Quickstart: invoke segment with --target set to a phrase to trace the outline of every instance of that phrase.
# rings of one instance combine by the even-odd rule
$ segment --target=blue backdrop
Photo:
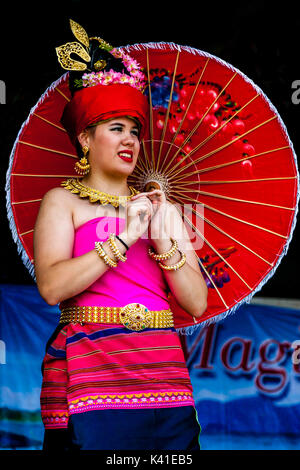
[[[193,385],[199,421],[202,427],[201,444],[203,450],[222,449],[300,449],[300,312],[296,310],[254,305],[244,305],[238,312],[219,323],[213,324],[190,335],[181,337]],[[40,449],[43,437],[43,426],[40,418],[39,399],[41,380],[41,365],[45,350],[45,344],[56,326],[59,316],[58,308],[49,306],[42,300],[35,286],[0,285],[0,449]]]

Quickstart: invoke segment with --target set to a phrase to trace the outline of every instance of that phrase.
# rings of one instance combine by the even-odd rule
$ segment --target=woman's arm
[[[74,228],[72,214],[72,200],[73,196],[62,188],[54,188],[45,195],[41,204],[34,231],[34,257],[37,285],[41,296],[49,305],[55,305],[60,302],[80,293],[87,288],[109,269],[94,249],[76,258],[72,258],[72,254],[74,238]],[[114,259],[113,253],[106,242],[105,249],[110,257]],[[123,255],[126,250],[120,243],[119,249]],[[126,239],[127,244],[130,244],[130,240]]]
[[[49,191],[42,200],[34,231],[34,255],[35,271],[38,289],[43,299],[50,305],[55,305],[84,291],[109,269],[114,269],[107,266],[94,249],[78,257],[72,258],[74,238],[73,209],[74,195],[59,187]],[[143,234],[149,223],[151,204],[145,197],[146,201],[129,202],[127,206],[126,228],[120,235],[123,241],[130,247]],[[105,251],[111,259],[116,259],[107,241],[103,245]],[[115,240],[121,254],[125,254],[126,249],[122,243]],[[139,221],[142,213],[144,221]],[[138,226],[138,230],[133,230],[132,227]]]
[[[207,297],[208,289],[200,270],[197,258],[185,226],[180,215],[175,207],[171,203],[167,202],[165,216],[164,228],[159,238],[152,239],[153,247],[157,253],[162,253],[168,251],[171,246],[170,237],[177,240],[179,250],[185,253],[186,257],[186,263],[179,269],[175,271],[169,271],[163,270],[165,277],[170,289],[180,306],[187,312],[196,318],[201,316],[205,311],[207,307]],[[175,265],[180,259],[180,254],[178,251],[169,259],[162,262],[167,265]]]

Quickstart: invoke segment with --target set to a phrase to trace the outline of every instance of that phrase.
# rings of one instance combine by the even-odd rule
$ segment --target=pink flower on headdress
[[[123,54],[122,56],[122,51],[120,49],[114,48],[109,52],[116,58],[122,58]]]
[[[110,52],[114,57],[122,59],[124,66],[130,75],[126,73],[120,72],[116,72],[112,70],[104,72],[101,71],[97,72],[85,73],[82,77],[82,81],[83,87],[87,87],[94,86],[98,84],[107,85],[114,83],[127,84],[141,91],[145,88],[145,78],[144,74],[140,71],[138,63],[132,58],[127,54],[125,54],[122,50],[114,48]]]

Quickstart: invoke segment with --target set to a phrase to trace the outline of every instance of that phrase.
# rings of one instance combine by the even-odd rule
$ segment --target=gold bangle
[[[174,265],[165,265],[161,263],[159,263],[159,266],[165,270],[171,271],[172,270],[177,270],[181,268],[185,263],[186,261],[186,257],[185,253],[183,253],[179,250],[180,255],[181,253],[181,258],[179,261],[179,262]]]
[[[123,261],[121,262],[125,262],[127,259],[127,257],[122,255],[116,244],[115,239],[115,235],[116,234],[112,233],[109,235],[108,242],[110,247],[113,253],[117,259]]]
[[[95,242],[95,248],[99,256],[105,263],[107,265],[111,267],[115,267],[117,266],[117,262],[116,262],[109,257],[105,251],[103,247],[103,242]]]
[[[157,261],[165,260],[171,258],[175,253],[178,247],[178,245],[177,241],[171,238],[170,239],[172,243],[172,246],[169,251],[165,252],[166,253],[158,254],[154,253],[150,247],[148,251],[150,256],[150,257]]]

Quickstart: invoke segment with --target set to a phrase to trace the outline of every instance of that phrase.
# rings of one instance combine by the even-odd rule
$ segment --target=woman
[[[180,306],[194,317],[199,317],[206,309],[207,288],[200,272],[195,254],[180,216],[161,190],[138,193],[128,186],[127,179],[133,171],[138,158],[140,143],[146,120],[145,98],[139,90],[121,81],[117,84],[91,86],[75,92],[73,98],[66,108],[62,120],[72,139],[80,144],[84,154],[77,166],[86,173],[80,181],[70,180],[64,184],[65,188],[54,188],[45,195],[41,204],[34,235],[35,267],[37,283],[41,295],[50,306],[59,303],[62,312],[60,324],[48,345],[43,365],[44,373],[41,397],[42,416],[45,427],[44,449],[99,450],[160,449],[199,450],[198,436],[200,430],[195,411],[190,380],[168,302],[168,291],[172,292]],[[79,183],[81,196],[90,195],[89,199],[77,197]]]

